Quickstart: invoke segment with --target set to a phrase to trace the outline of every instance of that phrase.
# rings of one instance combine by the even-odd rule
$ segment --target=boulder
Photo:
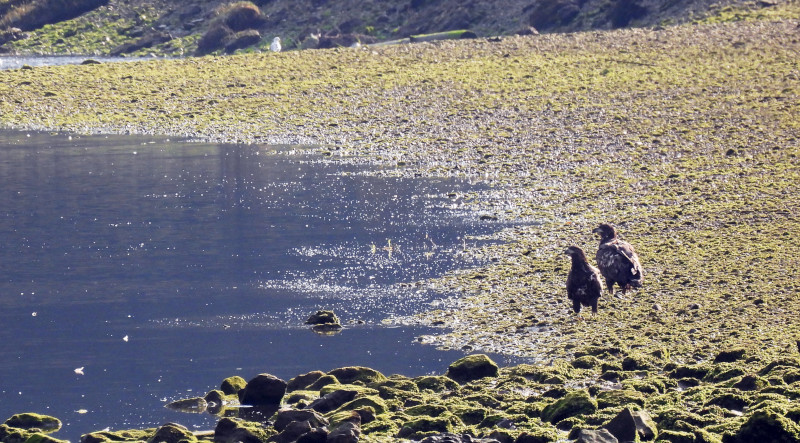
[[[167,423],[157,429],[154,435],[147,440],[148,443],[177,443],[181,442],[185,443],[196,442],[197,440],[193,433],[183,426],[175,423]]]
[[[326,375],[324,372],[318,371],[313,371],[302,375],[299,375],[291,379],[287,384],[287,392],[305,389],[318,380],[322,377]]]
[[[239,376],[233,376],[227,378],[223,380],[220,386],[220,390],[226,395],[231,395],[236,394],[247,385],[247,381],[243,378]]]
[[[280,433],[271,437],[267,442],[282,443],[290,443],[295,442],[298,438],[312,431],[312,425],[307,421],[292,421],[286,425]]]
[[[232,418],[223,418],[218,422],[214,432],[214,443],[263,443],[276,432],[270,432],[259,424],[238,419]]]
[[[256,406],[275,406],[279,405],[286,391],[287,382],[269,374],[260,374],[249,381],[244,388],[238,392],[240,404]]]
[[[381,382],[388,379],[380,372],[370,368],[364,367],[345,367],[332,370],[327,374],[335,377],[342,384],[352,384],[356,382],[360,382],[366,384]]]
[[[249,29],[253,29],[261,27],[265,22],[265,18],[258,7],[250,1],[239,1],[231,5],[224,11],[222,20],[226,26],[235,31],[241,31]]]
[[[311,428],[317,428],[330,425],[329,424],[328,420],[314,410],[305,409],[307,410],[284,410],[277,412],[274,427],[277,431],[282,432],[291,422],[308,422]]]
[[[456,391],[460,389],[460,386],[456,382],[449,378],[444,376],[421,376],[413,379],[419,390],[430,390],[434,392],[452,391]]]
[[[420,439],[433,434],[448,433],[452,433],[454,429],[452,421],[448,416],[433,417],[425,416],[421,416],[411,420],[407,421],[397,435],[397,437],[405,439]]]
[[[33,413],[23,413],[14,415],[5,422],[5,425],[13,428],[24,429],[24,430],[35,429],[48,433],[57,431],[61,428],[62,424],[60,420],[54,417]]]
[[[555,430],[545,429],[539,429],[537,430],[530,430],[522,432],[513,443],[548,443],[560,440],[558,434]]]
[[[243,49],[258,44],[261,40],[261,35],[259,31],[254,29],[249,29],[240,31],[228,36],[224,43],[224,51],[229,54],[234,52],[239,49]]]
[[[312,402],[307,408],[312,409],[323,414],[337,409],[346,403],[352,401],[356,396],[358,392],[354,390],[340,389],[329,393]]]
[[[736,433],[732,435],[728,434],[723,437],[723,443],[771,442],[795,442],[800,441],[800,425],[785,417],[769,410],[759,410],[752,414]]]
[[[555,424],[566,418],[578,415],[586,415],[594,413],[597,409],[597,405],[596,401],[592,399],[587,391],[583,390],[578,390],[570,393],[544,408],[541,413],[541,420]]]
[[[477,354],[464,357],[451,364],[448,369],[446,376],[461,384],[464,384],[471,381],[486,377],[496,377],[499,372],[499,367],[487,356],[483,354]]]
[[[208,29],[198,41],[196,51],[197,55],[204,55],[223,48],[227,39],[235,33],[228,27],[220,23],[210,26]]]
[[[731,386],[741,391],[753,391],[760,390],[764,388],[769,385],[768,381],[760,377],[753,375],[745,375],[737,382]]]
[[[173,39],[173,36],[168,33],[155,30],[152,30],[134,41],[127,42],[120,45],[110,51],[109,55],[114,56],[119,56],[125,54],[129,54],[143,49],[152,47],[169,41]]]
[[[577,432],[575,443],[617,443],[620,441],[606,429],[588,430],[590,429],[582,429]]]
[[[341,422],[330,432],[327,438],[327,442],[332,443],[357,443],[361,434],[361,418],[359,414],[353,411],[349,419]]]
[[[652,419],[646,411],[633,411],[629,408],[625,408],[603,427],[613,434],[619,441],[627,442],[628,441],[647,441],[654,440],[657,435],[657,429],[655,424]]]

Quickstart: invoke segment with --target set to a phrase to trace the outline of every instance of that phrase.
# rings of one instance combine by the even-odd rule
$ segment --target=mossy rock
[[[636,352],[637,353],[632,353],[624,357],[621,363],[622,369],[626,371],[651,370],[655,368],[655,359],[651,356]]]
[[[357,398],[343,405],[331,413],[331,415],[347,411],[351,411],[366,407],[372,408],[376,415],[385,414],[389,409],[386,403],[379,396],[367,396],[363,397]]]
[[[591,369],[595,368],[601,364],[600,360],[595,357],[591,355],[587,355],[585,356],[579,357],[573,360],[571,364],[574,368],[581,369]]]
[[[61,428],[62,424],[60,420],[54,417],[33,413],[23,413],[19,414],[15,414],[5,422],[5,425],[15,428],[26,430],[35,429],[47,433],[55,432]]]
[[[283,400],[283,404],[293,405],[300,410],[315,400],[320,397],[319,392],[320,391],[297,390],[286,395]]]
[[[713,366],[709,372],[703,377],[703,381],[711,383],[717,383],[739,377],[745,375],[745,371],[740,367],[729,363],[721,363]]]
[[[709,417],[705,417],[688,411],[684,408],[672,407],[659,410],[655,415],[654,420],[660,429],[669,429],[685,431],[690,430],[692,426],[697,427],[703,427],[712,423],[714,421]]]
[[[464,423],[467,425],[476,425],[481,423],[486,418],[487,412],[486,408],[461,405],[448,406],[448,409]]]
[[[169,423],[160,427],[156,431],[147,441],[149,443],[160,443],[164,442],[169,443],[189,443],[196,442],[197,439],[192,432],[185,427],[174,423]]]
[[[291,379],[287,383],[287,392],[291,392],[299,390],[304,390],[327,374],[321,371],[313,371],[305,374],[299,375]]]
[[[768,364],[758,372],[758,375],[765,376],[774,374],[781,375],[788,369],[800,369],[800,358],[794,357],[787,357],[779,359],[773,361]]]
[[[428,416],[435,417],[440,416],[446,414],[450,412],[446,406],[433,404],[423,404],[408,408],[403,412],[410,416]]]
[[[736,433],[732,435],[728,434],[723,437],[723,443],[782,442],[796,442],[800,441],[800,425],[787,418],[772,411],[760,410],[752,414]]]
[[[399,426],[394,422],[392,420],[380,418],[366,424],[362,424],[362,433],[372,436],[395,436],[400,430]]]
[[[550,443],[559,441],[559,435],[557,431],[553,429],[539,428],[535,429],[528,429],[519,434],[514,441],[516,443]]]
[[[734,349],[722,351],[716,356],[713,362],[716,363],[720,363],[724,362],[731,363],[736,361],[741,360],[745,357],[747,351],[744,349]]]
[[[578,415],[588,415],[597,411],[598,406],[596,401],[592,399],[588,392],[584,390],[577,390],[570,393],[544,408],[541,413],[541,420],[555,424],[566,418]]]
[[[664,431],[660,432],[657,443],[695,443],[695,434],[691,432],[669,430]]]
[[[30,435],[25,441],[25,443],[68,443],[70,441],[57,439],[51,436],[41,433],[37,432]]]
[[[355,391],[357,396],[357,397],[372,396],[378,396],[379,392],[377,390],[360,385],[348,384],[332,384],[324,386],[319,392],[321,397],[335,391],[342,390]]]
[[[339,319],[333,311],[325,310],[321,310],[313,314],[307,319],[305,323],[311,325],[325,325],[330,324],[339,325],[341,324]]]
[[[485,354],[476,354],[464,357],[450,364],[447,371],[446,376],[461,384],[463,384],[486,377],[496,377],[499,373],[499,366]]]
[[[131,441],[135,441],[139,442],[147,440],[154,434],[156,430],[154,427],[150,429],[140,430],[106,431],[100,431],[86,434],[81,437],[81,443],[101,443],[110,442]]]
[[[699,380],[704,378],[708,374],[711,369],[710,365],[704,364],[700,365],[687,365],[679,366],[669,372],[668,374],[670,378],[678,379],[685,378],[694,378]]]
[[[460,385],[450,378],[443,376],[422,376],[413,379],[419,390],[429,390],[434,392],[457,391],[460,389]]]
[[[705,405],[716,405],[729,410],[743,411],[751,402],[749,398],[738,393],[729,392],[725,393],[722,393],[707,401]]]
[[[620,390],[603,391],[597,394],[596,399],[598,407],[600,409],[616,407],[620,407],[632,404],[643,407],[647,398],[640,392],[635,390],[624,389]]]
[[[398,438],[403,438],[415,440],[420,440],[431,435],[443,433],[452,433],[459,424],[463,426],[459,419],[451,414],[445,414],[437,417],[421,416],[413,419],[405,423],[397,434]]]
[[[312,390],[319,391],[330,385],[339,385],[340,383],[338,379],[334,376],[326,374],[315,381],[310,385],[306,387],[306,390]]]
[[[341,384],[349,384],[360,383],[366,385],[385,381],[388,379],[381,373],[373,369],[365,367],[345,367],[332,370],[327,374],[335,377]]]
[[[739,379],[739,380],[732,384],[732,387],[741,391],[759,391],[769,386],[769,382],[763,378],[756,375],[745,375]]]

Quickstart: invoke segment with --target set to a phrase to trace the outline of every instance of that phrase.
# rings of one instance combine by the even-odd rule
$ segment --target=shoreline
[[[756,393],[779,386],[787,402],[798,388],[789,368],[779,375],[760,372],[784,356],[796,362],[800,302],[796,261],[800,248],[790,235],[797,230],[800,136],[800,88],[796,64],[798,19],[789,20],[523,37],[389,47],[204,58],[114,66],[53,67],[0,73],[2,124],[9,127],[36,127],[70,131],[156,134],[255,144],[291,134],[319,141],[319,154],[335,161],[369,161],[386,166],[383,175],[454,176],[483,181],[490,188],[474,200],[481,210],[501,220],[526,218],[547,221],[540,225],[506,229],[497,236],[507,242],[470,251],[493,262],[481,269],[455,273],[428,283],[443,292],[464,294],[426,314],[389,320],[397,324],[439,325],[443,332],[424,339],[433,346],[531,357],[563,369],[562,382],[593,381],[612,370],[620,383],[645,397],[632,403],[664,412],[665,398],[690,404],[690,414],[714,417],[715,422],[657,417],[658,426],[713,441],[742,428],[758,408]],[[568,244],[578,244],[592,256],[597,244],[590,231],[601,222],[615,223],[622,237],[636,246],[646,272],[644,287],[621,299],[604,294],[598,317],[577,323],[570,313],[563,287],[569,262],[561,252]],[[748,376],[764,379],[758,390],[730,392],[751,408],[742,415],[710,408],[708,390],[728,389]],[[713,361],[730,350],[741,350],[741,357],[725,363],[730,378],[722,378]],[[572,426],[600,426],[610,413],[595,412]],[[673,390],[682,378],[695,378],[697,390]],[[524,411],[530,422],[540,420],[544,406]],[[780,416],[797,425],[793,409],[784,405]],[[584,356],[597,359],[587,368],[574,367]],[[54,76],[72,79],[56,87]],[[663,376],[674,371],[687,377]]]

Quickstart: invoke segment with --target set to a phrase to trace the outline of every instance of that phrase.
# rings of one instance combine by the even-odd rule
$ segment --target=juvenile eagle
[[[592,231],[600,235],[600,244],[596,256],[597,265],[604,278],[609,292],[613,294],[613,287],[616,282],[622,290],[624,295],[628,289],[642,287],[643,271],[636,253],[630,244],[618,238],[614,227],[609,224],[602,224]]]
[[[570,271],[567,280],[567,292],[568,298],[573,302],[573,309],[576,314],[580,313],[581,306],[591,307],[593,315],[597,313],[597,304],[602,292],[601,276],[599,270],[589,263],[583,250],[576,246],[570,246],[564,252],[571,257],[572,262]]]

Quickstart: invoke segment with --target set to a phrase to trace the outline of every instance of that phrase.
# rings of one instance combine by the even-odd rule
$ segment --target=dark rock
[[[353,412],[348,419],[341,422],[329,433],[327,442],[334,443],[357,443],[361,433],[361,417],[358,413]]]
[[[324,310],[320,310],[313,314],[307,319],[305,323],[310,325],[333,324],[341,324],[338,318],[333,311]]]
[[[633,411],[629,408],[625,408],[620,412],[610,422],[603,427],[613,434],[619,441],[627,442],[628,441],[647,441],[655,439],[657,431],[656,426],[652,419],[646,411]]]
[[[93,59],[86,59],[79,64],[84,65],[94,65],[101,64],[101,62]]]
[[[606,429],[600,429],[594,430],[582,429],[577,432],[575,443],[617,443],[620,441]]]
[[[500,368],[487,356],[483,354],[477,354],[464,357],[451,364],[448,368],[446,376],[461,384],[464,384],[471,381],[486,377],[497,377]]]
[[[247,381],[243,378],[239,376],[233,376],[227,378],[223,380],[220,386],[220,390],[226,395],[231,395],[236,394],[247,385]]]
[[[283,443],[290,443],[294,442],[303,435],[309,433],[312,429],[312,427],[308,421],[292,421],[286,425],[280,433],[269,438],[268,442]]]
[[[578,415],[586,415],[594,413],[597,409],[597,402],[590,397],[588,392],[584,390],[578,390],[568,394],[563,398],[558,400],[544,408],[541,413],[542,420],[554,424],[566,418]]]
[[[618,0],[612,3],[612,7],[608,14],[613,28],[620,28],[628,26],[633,21],[648,15],[648,9],[642,4],[642,0]]]
[[[729,362],[735,362],[744,358],[746,351],[743,349],[736,349],[734,350],[722,351],[714,358],[714,363]]]
[[[340,47],[351,47],[357,44],[370,44],[378,41],[373,37],[360,34],[337,34],[333,35],[319,36],[319,42],[317,46],[318,49],[324,49]]]
[[[301,436],[296,440],[296,443],[324,443],[327,441],[329,433],[325,428],[316,428]]]
[[[225,41],[224,51],[227,53],[232,53],[239,49],[241,49],[258,44],[261,40],[261,35],[258,30],[252,29],[242,30],[229,36]]]
[[[305,389],[325,375],[325,373],[321,371],[313,371],[302,375],[299,375],[291,379],[287,384],[287,392]]]
[[[770,410],[760,410],[753,413],[734,435],[726,434],[723,438],[723,443],[741,443],[764,442],[795,442],[800,441],[800,426],[789,419]]]
[[[552,1],[538,1],[532,5],[528,19],[529,24],[535,28],[544,31],[570,24],[580,13],[582,4],[582,0],[554,0]]]
[[[228,8],[224,13],[223,21],[226,26],[235,32],[258,28],[265,23],[265,18],[261,13],[260,9],[254,4],[247,2],[237,2]]]
[[[268,406],[279,405],[286,391],[286,382],[270,374],[260,374],[248,382],[244,389],[240,390],[238,393],[240,403],[245,405],[260,406]]]
[[[382,373],[373,369],[365,367],[359,367],[346,367],[335,369],[329,372],[328,375],[334,376],[341,384],[352,384],[355,382],[360,382],[366,384],[381,382],[388,380]]]
[[[767,381],[757,376],[753,375],[746,375],[739,381],[731,386],[742,391],[754,391],[762,389],[768,385]]]
[[[192,442],[197,441],[197,438],[185,427],[181,425],[173,423],[167,423],[157,429],[154,435],[148,439],[148,443],[167,443]]]
[[[46,432],[55,432],[61,428],[62,424],[60,420],[54,417],[33,413],[23,413],[19,414],[16,414],[9,418],[4,424],[10,427],[21,429],[37,429]]]
[[[312,402],[308,407],[308,408],[324,414],[336,409],[355,398],[358,391],[341,389],[332,392]]]
[[[129,54],[145,48],[149,48],[169,41],[174,38],[168,33],[155,30],[152,30],[133,42],[127,42],[111,50],[109,54],[112,56],[119,56],[123,54]]]
[[[329,424],[328,420],[314,410],[307,409],[303,410],[283,410],[278,412],[275,419],[274,428],[280,432],[284,430],[291,422],[308,422],[312,428],[317,428],[330,425]]]
[[[555,430],[550,430],[544,429],[540,429],[536,431],[531,430],[523,432],[518,436],[514,443],[548,443],[558,441],[559,437]]]
[[[441,434],[428,436],[422,439],[419,443],[499,443],[499,440],[492,438],[476,438],[466,434],[443,433]],[[553,440],[542,440],[541,443],[546,443]],[[531,440],[530,443],[538,443],[540,442]]]
[[[269,432],[255,423],[245,421],[240,419],[228,418],[223,418],[217,424],[214,434],[214,443],[262,443],[268,439],[275,432]]]
[[[306,388],[310,390],[317,391],[321,390],[325,386],[332,384],[340,384],[337,378],[331,375],[324,375],[318,379]]]
[[[413,379],[419,390],[430,390],[436,392],[452,391],[460,389],[460,385],[448,377],[442,376],[421,376]]]
[[[217,23],[209,28],[198,41],[196,53],[199,55],[204,55],[223,48],[228,38],[235,33],[228,27],[221,23]]]

